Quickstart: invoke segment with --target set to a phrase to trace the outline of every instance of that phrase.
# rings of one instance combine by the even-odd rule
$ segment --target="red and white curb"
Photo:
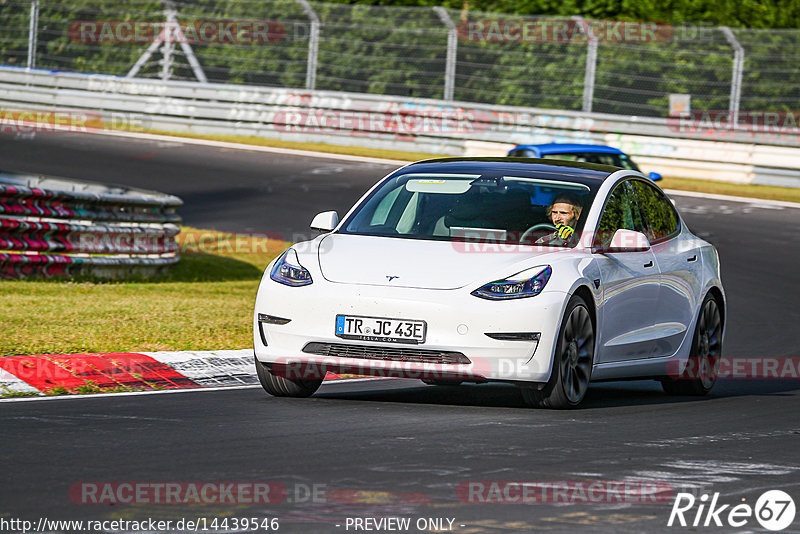
[[[47,393],[57,388],[73,392],[86,386],[93,391],[117,389],[154,390],[197,388],[211,388],[255,385],[259,383],[255,370],[252,349],[237,350],[164,352],[72,354],[16,356],[0,357],[0,394],[23,393]],[[326,379],[338,379],[342,377],[329,373]]]

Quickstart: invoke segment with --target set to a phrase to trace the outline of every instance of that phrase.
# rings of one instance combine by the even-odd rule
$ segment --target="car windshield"
[[[546,154],[542,156],[544,158],[600,164],[613,166],[631,170],[639,171],[639,169],[627,154],[606,153],[586,152],[573,152],[571,153],[560,153]]]
[[[575,238],[579,234],[595,193],[586,185],[565,180],[500,175],[404,173],[388,179],[357,207],[341,227],[339,233],[446,241],[469,240],[565,247],[573,247],[578,239],[554,239],[556,215],[551,215],[551,206],[565,207],[575,217],[568,223],[575,231]]]

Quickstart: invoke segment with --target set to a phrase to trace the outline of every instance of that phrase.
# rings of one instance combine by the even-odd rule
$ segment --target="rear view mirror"
[[[613,236],[609,246],[602,248],[595,248],[592,252],[605,254],[608,253],[631,252],[642,252],[650,250],[650,244],[648,239],[644,233],[626,229],[617,229]]]
[[[310,229],[322,232],[330,232],[338,225],[339,219],[337,211],[328,211],[317,214],[312,221],[310,225]]]

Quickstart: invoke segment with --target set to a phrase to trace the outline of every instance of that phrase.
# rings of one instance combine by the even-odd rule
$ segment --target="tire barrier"
[[[183,202],[177,197],[151,191],[43,176],[0,172],[0,278],[13,279],[32,277],[61,277],[92,276],[102,278],[147,277],[159,273],[179,260],[179,247],[174,237],[180,232],[177,223],[181,220],[176,210]]]

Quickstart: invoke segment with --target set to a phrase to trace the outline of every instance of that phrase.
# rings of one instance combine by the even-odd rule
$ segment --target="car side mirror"
[[[644,252],[650,250],[650,243],[646,235],[640,232],[626,229],[618,229],[614,234],[608,247],[600,247],[593,249],[593,253],[599,253],[604,254],[608,253],[631,252]]]
[[[310,223],[310,229],[322,232],[330,232],[338,225],[339,219],[337,211],[328,211],[317,214]]]
[[[650,172],[648,175],[648,176],[653,182],[661,180],[663,178],[661,174],[654,172]]]

